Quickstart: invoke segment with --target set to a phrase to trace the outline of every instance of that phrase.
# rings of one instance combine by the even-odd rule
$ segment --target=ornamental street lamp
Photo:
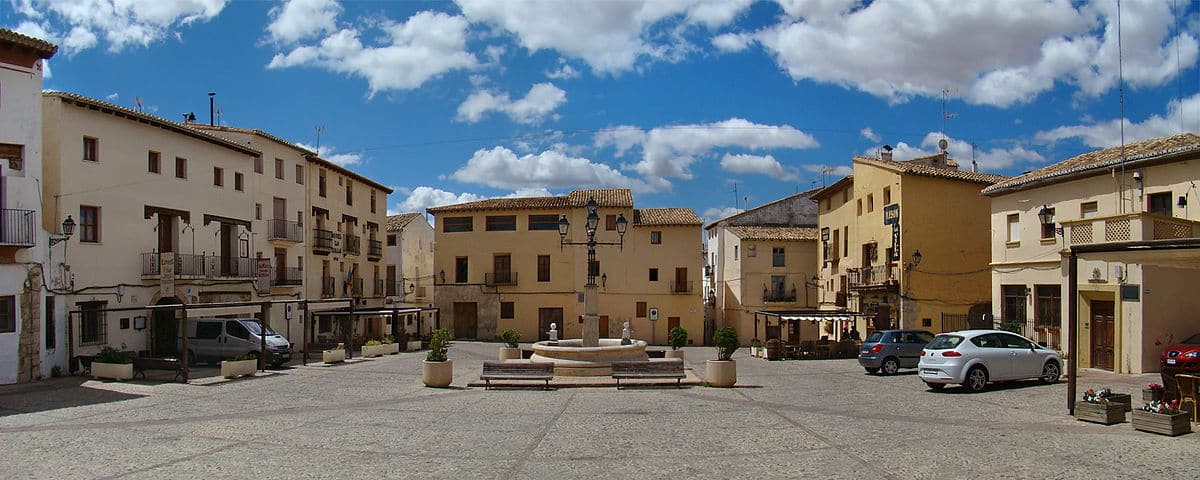
[[[600,245],[617,246],[623,248],[623,237],[628,227],[628,222],[623,214],[619,214],[615,225],[619,238],[619,242],[596,242],[595,235],[599,224],[598,205],[594,197],[590,197],[586,205],[587,213],[585,227],[587,242],[569,242],[565,240],[569,230],[570,224],[565,214],[559,217],[558,228],[560,236],[560,251],[563,246],[572,245],[587,246],[587,282],[585,286],[585,303],[584,324],[582,339],[583,346],[599,346],[598,313],[598,296],[596,278],[599,274],[595,256],[595,248]]]

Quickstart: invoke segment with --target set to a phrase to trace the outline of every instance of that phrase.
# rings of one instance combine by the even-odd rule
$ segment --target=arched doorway
[[[179,325],[177,318],[177,309],[155,309],[152,314],[152,328],[151,355],[155,357],[176,357],[178,353]],[[156,305],[182,304],[180,300],[174,297],[165,297],[156,302]]]

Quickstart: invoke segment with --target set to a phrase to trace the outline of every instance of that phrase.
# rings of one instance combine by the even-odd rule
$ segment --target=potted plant
[[[133,378],[134,374],[132,360],[127,352],[115,349],[110,346],[105,346],[96,356],[91,365],[91,370],[93,378],[106,378],[114,380],[128,380]]]
[[[761,353],[760,352],[763,346],[761,341],[756,338],[752,340],[750,347],[750,353],[752,357],[759,357]]]
[[[714,331],[713,341],[716,345],[718,353],[716,360],[706,360],[706,377],[708,386],[721,387],[733,387],[736,383],[736,362],[731,358],[733,353],[738,349],[739,343],[737,331],[731,327],[725,327]]]
[[[323,350],[322,355],[323,363],[328,364],[340,363],[345,361],[346,357],[345,352],[345,348],[343,343],[338,343],[335,348],[327,350]]]
[[[380,340],[368,340],[363,346],[361,350],[361,357],[380,357],[388,353],[389,353],[389,347],[385,346]]]
[[[237,378],[243,376],[252,376],[256,373],[258,365],[258,357],[252,354],[244,354],[227,360],[223,360],[220,365],[220,372],[223,377],[228,379]]]
[[[1125,405],[1111,402],[1108,398],[1090,388],[1082,394],[1082,399],[1075,403],[1075,416],[1078,420],[1109,425],[1125,421]]]
[[[453,374],[453,368],[452,361],[447,358],[447,353],[452,337],[451,333],[445,329],[439,329],[432,332],[430,343],[430,350],[423,364],[422,378],[425,385],[431,387],[443,388],[451,385]]]
[[[1152,383],[1142,390],[1142,397],[1144,402],[1160,401],[1163,399],[1164,387],[1162,384]]]
[[[1117,394],[1108,388],[1104,388],[1099,393],[1100,396],[1108,400],[1109,403],[1122,404],[1125,412],[1131,411],[1132,401],[1131,395],[1127,394]]]
[[[768,360],[779,360],[781,357],[781,343],[779,339],[775,338],[770,338],[766,343],[764,358]]]
[[[400,350],[400,345],[393,336],[389,335],[385,335],[381,341],[386,350],[385,354],[398,354]]]
[[[685,345],[686,345],[688,333],[684,328],[678,326],[671,329],[668,333],[668,343],[672,349],[664,353],[666,358],[676,358],[683,359],[685,358],[684,351],[679,349]]]
[[[499,360],[502,361],[513,359],[520,359],[519,341],[521,336],[519,331],[512,329],[506,329],[500,332],[501,338],[506,345],[499,350]]]
[[[1134,429],[1171,436],[1176,436],[1191,432],[1191,413],[1179,409],[1178,400],[1173,400],[1169,402],[1152,401],[1132,412],[1132,424]]]

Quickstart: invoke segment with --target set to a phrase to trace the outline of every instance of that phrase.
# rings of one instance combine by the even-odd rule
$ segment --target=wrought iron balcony
[[[335,296],[336,291],[335,287],[336,283],[334,277],[330,276],[322,276],[321,279],[321,291],[322,297],[329,298]]]
[[[485,284],[489,286],[508,285],[518,285],[518,279],[517,272],[505,271],[500,271],[498,272],[485,273]]]
[[[686,281],[682,282],[674,281],[670,281],[670,290],[672,294],[692,294],[694,291],[694,281]]]
[[[794,285],[789,291],[782,288],[778,289],[763,289],[763,302],[795,302],[797,297],[797,291]]]
[[[359,255],[361,251],[360,246],[361,237],[353,234],[345,234],[343,237],[344,240],[343,245],[343,251],[349,255]]]
[[[341,234],[325,229],[313,229],[313,247],[314,253],[323,253],[323,254],[340,252],[340,244]]]
[[[368,255],[369,260],[378,260],[382,258],[383,254],[383,245],[381,241],[371,239],[373,240],[368,240]]]
[[[303,232],[303,226],[297,222],[281,219],[273,219],[268,221],[268,236],[269,240],[277,240],[293,242],[302,242],[304,237]]]
[[[175,253],[174,258],[174,277],[211,278],[255,278],[257,274],[257,259],[233,257]],[[141,271],[143,276],[161,276],[161,261],[159,252],[141,253]]]
[[[0,209],[0,246],[31,247],[35,245],[36,237],[36,230],[35,226],[36,214],[31,210],[9,209]]]
[[[889,265],[876,265],[854,269],[847,269],[849,289],[865,289],[888,288],[897,286],[897,281],[894,275],[894,269]]]
[[[272,286],[298,286],[303,284],[303,270],[299,267],[287,267],[283,268],[275,268],[271,282]]]

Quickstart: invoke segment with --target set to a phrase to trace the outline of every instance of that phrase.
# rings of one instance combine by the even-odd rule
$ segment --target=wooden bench
[[[620,379],[653,379],[676,378],[678,387],[682,387],[681,382],[686,377],[682,359],[674,359],[665,361],[648,361],[612,362],[612,377],[617,383],[617,389],[621,389]]]
[[[183,368],[182,362],[178,359],[172,358],[133,357],[134,374],[135,378],[140,374],[144,380],[146,378],[145,373],[146,370],[159,370],[174,371],[175,373],[173,380],[177,380],[182,376]]]
[[[541,380],[545,382],[544,389],[550,390],[549,382],[554,376],[554,363],[546,362],[511,362],[485,361],[480,379],[485,381],[485,389],[491,389],[490,380]]]

